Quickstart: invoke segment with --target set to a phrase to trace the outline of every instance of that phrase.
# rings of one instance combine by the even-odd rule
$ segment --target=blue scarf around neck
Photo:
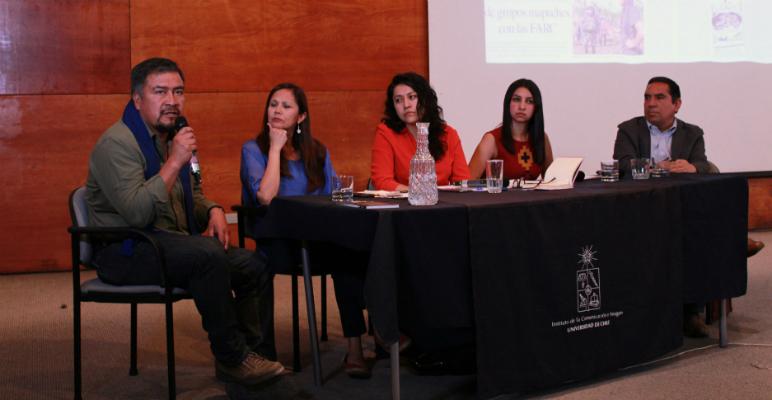
[[[141,150],[146,161],[146,168],[144,172],[145,179],[149,179],[159,173],[161,165],[161,160],[157,151],[153,140],[145,124],[134,105],[130,99],[124,110],[122,118],[123,123],[130,129],[136,140]],[[198,234],[198,228],[193,213],[194,206],[191,181],[190,176],[190,165],[186,164],[179,170],[179,178],[183,188],[184,198],[184,205],[188,227],[188,231],[193,235]]]

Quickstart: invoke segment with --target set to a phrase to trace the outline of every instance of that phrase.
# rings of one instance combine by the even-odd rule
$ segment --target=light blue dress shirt
[[[664,131],[660,131],[658,127],[646,121],[650,133],[651,143],[650,155],[653,162],[656,163],[665,160],[669,160],[671,156],[671,150],[672,138],[677,126],[677,119],[674,119],[672,126]]]

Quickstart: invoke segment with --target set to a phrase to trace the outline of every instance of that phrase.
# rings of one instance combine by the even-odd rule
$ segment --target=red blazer
[[[381,122],[376,129],[372,152],[371,179],[376,189],[385,190],[395,190],[398,184],[409,185],[409,179],[410,161],[416,150],[416,140],[406,127],[401,133],[397,133]],[[470,178],[470,174],[459,136],[455,129],[446,124],[443,141],[446,146],[446,151],[440,160],[435,160],[435,165],[438,185],[446,185],[453,182]]]

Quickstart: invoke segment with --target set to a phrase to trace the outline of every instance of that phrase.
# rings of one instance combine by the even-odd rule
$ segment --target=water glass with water
[[[617,182],[619,179],[619,165],[618,160],[609,160],[607,161],[601,161],[601,169],[599,172],[601,177],[601,181],[606,182]]]
[[[650,171],[650,177],[653,178],[659,178],[669,176],[669,172],[667,169],[659,167],[655,165],[654,167],[653,165]]]
[[[486,169],[487,183],[486,188],[489,193],[502,193],[503,175],[503,160],[497,159],[493,159],[486,162]]]
[[[632,176],[634,180],[649,179],[651,164],[650,158],[635,158],[630,160]]]
[[[349,202],[353,200],[353,186],[354,180],[353,176],[349,175],[338,175],[332,177],[332,201],[339,202]]]

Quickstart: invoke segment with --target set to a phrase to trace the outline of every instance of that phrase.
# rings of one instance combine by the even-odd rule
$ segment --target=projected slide
[[[486,62],[491,63],[669,63],[692,62],[749,62],[772,63],[772,46],[767,42],[772,32],[772,1],[763,0],[505,0],[484,0]]]

